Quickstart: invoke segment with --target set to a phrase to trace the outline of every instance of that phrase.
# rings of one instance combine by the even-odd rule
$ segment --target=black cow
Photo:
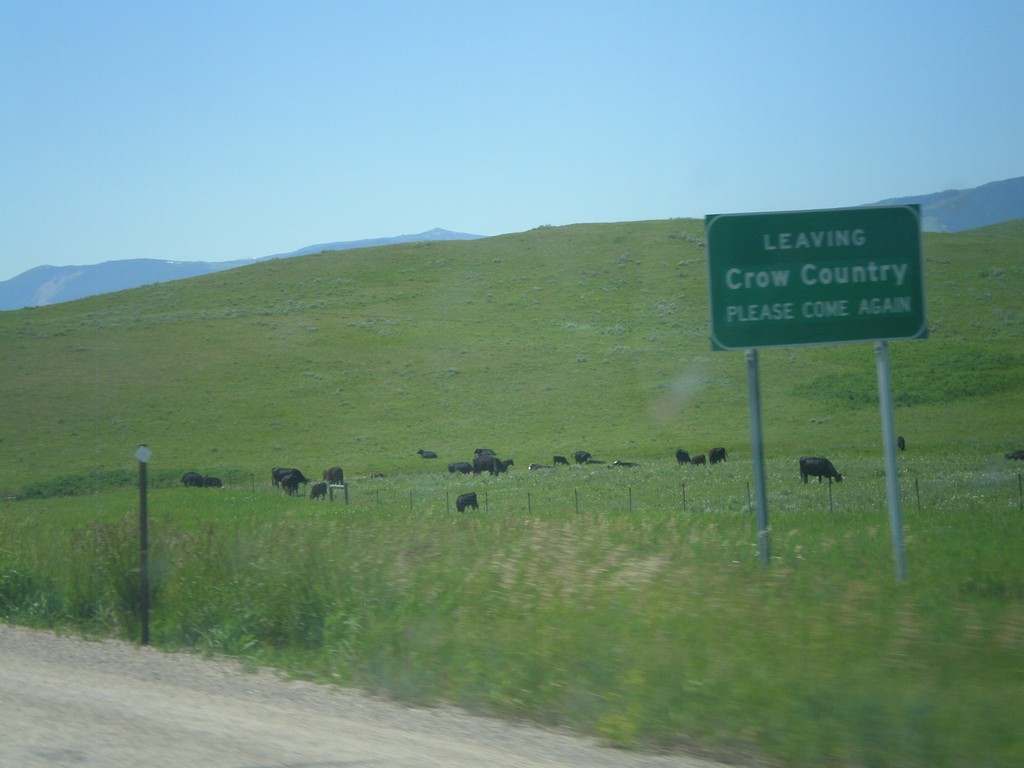
[[[905,451],[906,447],[906,442],[904,436],[900,435],[897,438],[897,446],[900,451]]]
[[[720,462],[725,462],[727,459],[727,453],[725,447],[715,447],[710,450],[708,455],[709,463],[712,464],[716,464]]]
[[[219,478],[212,476],[204,476],[202,484],[205,487],[213,487],[218,488],[223,487],[223,483]]]
[[[480,474],[484,472],[491,472],[495,458],[493,454],[487,453],[474,455],[471,465],[472,474]]]
[[[566,457],[559,455],[554,455],[553,458],[553,464],[557,466],[558,465],[564,465],[568,466],[569,463]]]
[[[479,510],[477,496],[475,492],[463,493],[457,497],[456,506],[458,512],[465,512],[466,508],[470,507]]]
[[[488,454],[493,455],[496,453],[493,449],[487,448],[476,448],[474,451],[474,456],[478,456]]]
[[[627,462],[615,460],[610,466],[615,467],[639,467],[639,464],[634,462]]]
[[[553,470],[555,467],[548,465],[542,465],[534,463],[529,464],[529,470],[533,471],[536,470]]]
[[[419,449],[417,452],[422,458],[427,459],[434,459],[439,458],[435,452],[422,449]]]
[[[280,485],[285,490],[288,495],[298,495],[298,486],[301,484],[306,484],[310,481],[298,470],[295,468],[280,478]]]
[[[1024,450],[1015,450],[1005,454],[1005,458],[1008,460],[1024,460]]]
[[[496,476],[507,471],[509,467],[514,465],[513,459],[502,460],[494,455],[485,453],[474,457],[472,464],[472,470],[474,474],[479,474],[487,472],[494,476]]]
[[[677,449],[675,454],[678,464],[689,464],[691,460],[690,454],[685,450],[681,449]]]
[[[274,467],[272,470],[272,484],[276,486],[280,485],[282,478],[293,472],[297,472],[301,475],[302,474],[298,469],[287,467]]]
[[[691,464],[696,465],[704,465],[708,462],[705,454],[699,454],[691,458]]]
[[[344,485],[344,476],[343,469],[339,466],[333,466],[323,471],[322,479],[327,482],[333,484],[340,485]]]
[[[509,467],[514,465],[514,459],[501,460],[494,456],[491,473],[496,476],[507,471]]]
[[[202,487],[204,483],[204,477],[198,472],[191,471],[184,474],[181,479],[182,484],[187,487]]]
[[[468,474],[473,471],[473,467],[471,463],[467,462],[453,462],[448,465],[448,469],[450,473],[457,473]]]
[[[580,450],[575,452],[574,457],[577,464],[585,464],[593,457],[589,452]]]
[[[310,493],[310,499],[325,499],[327,496],[327,482],[318,482],[311,486]]]
[[[841,482],[844,478],[836,469],[829,459],[821,457],[801,457],[799,460],[800,472],[802,480],[806,485],[809,477],[817,477],[819,484],[823,478],[829,478],[830,485],[833,479],[837,482]]]

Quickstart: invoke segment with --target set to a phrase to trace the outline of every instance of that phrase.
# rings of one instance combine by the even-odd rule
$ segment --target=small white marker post
[[[149,645],[149,583],[148,562],[147,477],[147,464],[152,456],[152,451],[145,445],[140,445],[134,456],[139,462],[140,522],[140,553],[141,645]]]

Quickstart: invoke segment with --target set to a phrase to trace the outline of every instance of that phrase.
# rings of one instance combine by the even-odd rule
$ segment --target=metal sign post
[[[895,432],[892,403],[887,341],[879,341],[875,345],[883,443],[886,470],[889,517],[896,576],[897,580],[901,582],[906,581],[906,569],[902,533],[901,503],[896,458]]]
[[[153,453],[144,445],[140,445],[134,456],[139,462],[139,485],[140,501],[139,505],[140,521],[140,602],[141,624],[141,645],[149,645],[149,597],[150,593],[149,582],[148,549],[147,464]]]
[[[756,349],[749,349],[746,353],[752,441],[752,454],[754,469],[755,492],[757,499],[757,521],[759,558],[763,566],[770,563],[770,536],[768,524],[768,512],[765,468],[764,464],[761,419],[758,354]]]

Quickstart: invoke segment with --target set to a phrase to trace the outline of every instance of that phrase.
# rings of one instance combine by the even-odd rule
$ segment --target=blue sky
[[[220,261],[290,251],[310,244],[414,233],[437,227],[489,236],[545,225],[690,217],[714,213],[841,207],[1024,176],[1024,2],[1018,0],[804,2],[543,0],[535,2],[187,0],[142,2],[2,0],[0,15],[0,281],[39,265],[89,264],[124,258]]]

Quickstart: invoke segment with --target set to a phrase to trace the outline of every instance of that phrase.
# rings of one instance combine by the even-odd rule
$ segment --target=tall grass
[[[789,462],[769,466],[773,559],[766,569],[758,562],[754,521],[746,503],[748,461],[713,468],[677,467],[667,460],[629,470],[592,466],[542,473],[519,470],[499,479],[414,475],[353,483],[349,505],[278,496],[265,482],[256,488],[154,490],[150,494],[150,558],[153,564],[152,642],[162,646],[238,655],[313,679],[347,684],[422,703],[450,701],[471,709],[572,727],[622,746],[697,747],[724,756],[766,759],[789,765],[1010,766],[1024,758],[1017,722],[1024,711],[1024,568],[1018,554],[1024,528],[1014,476],[999,464],[951,471],[940,462],[919,460],[921,510],[906,466],[904,487],[908,583],[895,581],[883,481],[867,459],[844,466],[847,482],[833,487],[830,513],[828,485],[801,484]],[[9,620],[46,626],[74,625],[87,633],[138,636],[135,497],[126,491],[93,498],[8,503],[0,517],[0,604]],[[473,487],[485,501],[480,511],[462,515],[448,509],[455,493]]]

